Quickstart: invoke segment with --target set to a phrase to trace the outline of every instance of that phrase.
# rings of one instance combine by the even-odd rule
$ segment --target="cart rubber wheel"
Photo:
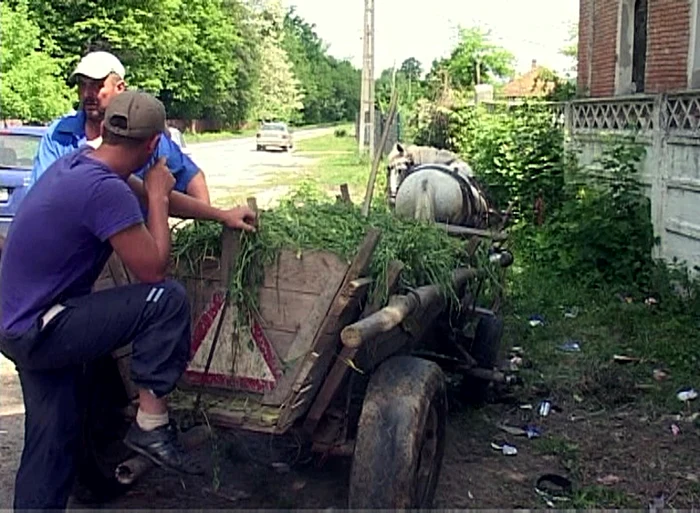
[[[114,474],[117,465],[134,454],[122,441],[130,424],[122,410],[129,403],[122,380],[114,360],[109,357],[89,365],[83,390],[87,391],[86,404],[82,426],[83,433],[73,497],[79,502],[85,504],[99,504],[115,498],[127,491],[130,487],[118,482]]]
[[[476,360],[481,368],[492,369],[496,366],[504,329],[504,324],[502,318],[497,316],[486,316],[479,319],[476,329],[473,343],[471,347],[467,349],[472,357]],[[488,392],[489,382],[484,380],[465,376],[462,385],[462,398],[468,402],[473,403],[481,403],[485,401]]]
[[[360,417],[350,477],[349,509],[398,509],[431,508],[444,456],[447,407],[445,377],[439,366],[431,361],[409,356],[396,356],[385,361],[372,375],[366,393]]]
[[[261,145],[257,145],[256,147],[256,151],[262,151],[263,147]]]

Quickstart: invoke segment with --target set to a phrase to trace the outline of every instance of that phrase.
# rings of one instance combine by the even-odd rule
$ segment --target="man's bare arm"
[[[187,195],[198,199],[208,204],[211,204],[209,192],[205,176],[201,168],[193,178],[192,178],[187,186]]]
[[[254,231],[255,213],[246,206],[225,210],[220,209],[188,195],[172,190],[169,197],[169,212],[171,216],[190,219],[212,220],[220,222],[230,228]],[[132,174],[127,181],[129,185],[143,204],[147,206],[144,182]]]
[[[198,199],[174,190],[170,193],[169,200],[170,205],[169,212],[171,216],[184,218],[213,220],[223,222],[225,212]],[[134,175],[131,175],[128,179],[128,183],[139,199],[145,205],[147,205],[147,201],[145,189],[143,181]]]

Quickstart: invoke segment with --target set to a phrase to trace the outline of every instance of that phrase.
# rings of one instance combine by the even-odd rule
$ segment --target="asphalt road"
[[[212,203],[223,206],[233,204],[235,199],[244,199],[249,194],[255,194],[260,206],[264,206],[280,194],[284,193],[285,188],[277,184],[276,178],[279,174],[293,172],[308,163],[308,158],[297,155],[295,149],[289,152],[273,149],[266,151],[256,151],[255,137],[247,137],[222,141],[190,144],[191,156],[204,172],[210,191]],[[302,140],[322,136],[333,132],[334,128],[318,128],[293,132],[293,141],[297,143]]]

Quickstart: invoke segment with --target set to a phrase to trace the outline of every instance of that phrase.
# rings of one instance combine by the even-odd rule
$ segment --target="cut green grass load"
[[[229,288],[231,299],[245,310],[251,311],[257,307],[257,287],[262,281],[265,267],[275,262],[280,250],[293,250],[302,259],[304,251],[317,250],[329,251],[349,262],[355,255],[368,229],[372,227],[381,229],[381,237],[372,259],[370,277],[374,280],[369,297],[377,295],[383,305],[388,298],[385,275],[391,260],[400,260],[405,266],[401,276],[403,289],[428,285],[438,285],[454,307],[457,297],[451,286],[452,273],[456,268],[469,266],[483,268],[490,266],[484,250],[479,250],[470,260],[466,249],[467,241],[452,237],[437,225],[398,219],[385,204],[375,205],[367,219],[363,218],[359,206],[331,201],[324,192],[306,184],[294,191],[274,209],[261,211],[259,215],[259,230],[255,233],[244,233]],[[221,250],[221,227],[218,223],[197,221],[174,232],[173,254],[176,266],[197,274],[200,261],[219,257]],[[493,283],[487,283],[488,290],[493,290]]]

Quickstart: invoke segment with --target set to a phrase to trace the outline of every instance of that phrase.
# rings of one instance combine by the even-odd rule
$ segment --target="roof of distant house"
[[[504,86],[501,93],[504,97],[513,98],[540,96],[544,96],[553,89],[555,84],[551,81],[541,81],[541,73],[550,71],[542,66],[538,66],[536,60],[533,60],[531,69],[526,73],[516,78]]]

